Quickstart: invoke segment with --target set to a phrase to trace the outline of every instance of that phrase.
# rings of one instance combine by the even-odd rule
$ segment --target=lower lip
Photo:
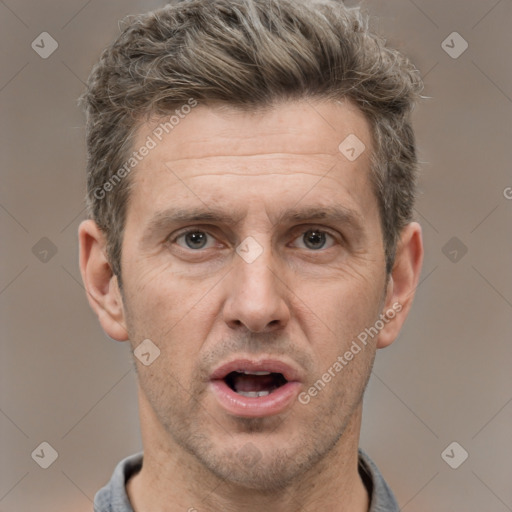
[[[217,399],[222,407],[230,414],[241,417],[262,417],[274,415],[281,413],[296,399],[300,388],[300,382],[288,382],[271,393],[262,397],[246,397],[237,393],[230,388],[224,380],[215,380],[210,382],[211,387]]]

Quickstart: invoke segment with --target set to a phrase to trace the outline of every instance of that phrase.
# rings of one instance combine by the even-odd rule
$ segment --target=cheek
[[[191,286],[190,281],[167,263],[160,263],[153,261],[149,261],[145,264],[134,265],[126,271],[129,276],[126,289],[126,293],[132,306],[130,310],[131,316],[140,324],[151,324],[151,330],[164,329],[170,330],[174,325],[178,325],[182,319],[193,314],[195,305],[199,303],[204,294],[208,284],[207,282],[198,282]]]
[[[328,286],[320,293],[315,295],[309,294],[308,303],[312,304],[311,311],[304,310],[304,315],[301,320],[303,330],[306,330],[314,363],[314,369],[305,385],[302,403],[308,402],[314,415],[320,417],[337,416],[333,423],[346,421],[353,409],[359,402],[369,377],[376,350],[376,338],[364,337],[365,329],[373,325],[380,312],[381,294],[377,293],[375,286],[361,287],[352,287]]]
[[[384,294],[384,284],[380,275],[372,278],[358,276],[357,280],[349,278],[345,275],[339,279],[334,276],[330,280],[316,283],[306,282],[296,289],[297,297],[304,298],[301,307],[295,308],[302,328],[311,340],[316,340],[320,352],[330,348],[330,352],[340,350],[363,330],[374,323],[379,314]],[[324,342],[327,337],[332,343]]]
[[[211,324],[215,317],[216,299],[215,292],[208,280],[191,286],[189,280],[179,277],[167,267],[161,266],[147,271],[142,269],[137,272],[133,271],[126,283],[125,300],[127,323],[130,338],[134,349],[143,339],[150,338],[162,352],[159,358],[163,366],[183,380],[188,381],[193,370],[194,354],[198,354],[211,328]]]

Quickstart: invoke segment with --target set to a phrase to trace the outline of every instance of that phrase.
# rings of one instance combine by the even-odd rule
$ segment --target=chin
[[[321,451],[315,450],[312,444],[290,436],[285,440],[264,440],[270,434],[262,434],[255,439],[240,442],[232,439],[224,441],[229,445],[224,448],[214,444],[207,449],[204,445],[200,448],[196,445],[193,450],[195,456],[203,466],[219,479],[235,487],[265,494],[272,494],[285,489],[300,480],[306,471],[315,465],[322,457]]]
[[[238,453],[226,460],[219,460],[219,462],[209,469],[226,481],[236,486],[261,493],[271,494],[283,490],[287,487],[302,473],[302,469],[295,459],[290,457],[288,453],[283,450],[279,451],[272,450],[272,453],[263,454],[257,462],[249,465],[238,460]]]

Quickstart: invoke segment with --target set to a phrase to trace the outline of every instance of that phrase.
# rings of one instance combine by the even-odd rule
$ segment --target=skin
[[[147,337],[160,349],[160,356],[148,367],[135,360],[138,372],[140,414],[144,451],[144,468],[126,486],[135,512],[210,511],[321,511],[368,511],[369,498],[356,468],[363,396],[377,348],[387,347],[397,336],[408,313],[419,278],[423,254],[420,225],[412,222],[402,230],[393,272],[386,276],[384,248],[377,201],[369,181],[370,126],[361,112],[348,102],[301,101],[280,104],[265,112],[243,113],[227,107],[198,106],[145,158],[131,175],[133,183],[122,247],[122,293],[106,256],[104,235],[91,219],[80,225],[80,265],[89,300],[108,336],[120,341],[130,340],[133,350]],[[219,405],[207,384],[212,370],[236,355],[287,360],[301,371],[301,391],[306,391],[346,352],[357,335],[375,323],[396,302],[402,309],[307,405],[295,401],[281,414],[262,418],[243,418],[230,415]],[[216,214],[210,219],[189,219],[151,224],[157,213],[170,209],[195,209]],[[367,148],[353,163],[338,151],[338,146],[349,134],[356,134]],[[246,237],[253,237],[264,251],[249,265],[235,251]],[[188,248],[184,228],[209,234],[205,248]],[[340,218],[311,216],[313,210],[333,207],[351,213]],[[303,235],[312,229],[328,234],[316,245],[308,245]],[[150,122],[139,127],[138,140],[142,145],[157,124]],[[305,216],[296,221],[285,213],[300,212]]]

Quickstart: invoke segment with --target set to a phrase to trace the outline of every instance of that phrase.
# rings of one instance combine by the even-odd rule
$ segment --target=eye
[[[334,238],[328,233],[319,229],[310,229],[305,232],[299,237],[294,241],[293,246],[303,249],[307,249],[317,251],[322,249],[326,249],[334,245]]]
[[[211,247],[215,244],[215,239],[207,233],[203,231],[197,230],[193,230],[180,234],[175,240],[176,243],[182,247],[189,249],[195,250],[206,249]]]

